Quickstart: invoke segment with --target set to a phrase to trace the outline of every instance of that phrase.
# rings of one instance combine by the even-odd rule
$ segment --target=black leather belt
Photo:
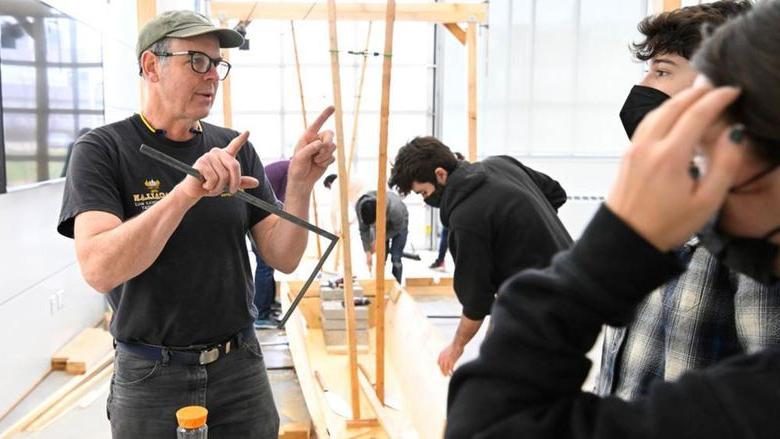
[[[239,349],[242,341],[249,337],[255,337],[253,325],[240,331],[224,342],[201,349],[177,349],[161,346],[115,341],[116,349],[120,349],[133,354],[141,356],[152,361],[168,361],[180,364],[195,365],[206,365],[214,362],[230,353],[231,351]]]

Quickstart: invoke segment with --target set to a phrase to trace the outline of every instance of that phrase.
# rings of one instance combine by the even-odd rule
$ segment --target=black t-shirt
[[[116,340],[174,347],[219,343],[252,323],[254,309],[252,305],[252,277],[245,239],[250,228],[269,214],[234,197],[204,197],[187,212],[156,260],[147,270],[110,291],[107,296],[115,311],[111,324],[111,331]],[[74,145],[68,177],[66,181],[58,232],[72,239],[75,216],[85,211],[106,211],[126,221],[140,214],[165,196],[186,175],[139,153],[142,142],[191,165],[212,147],[224,147],[239,133],[203,122],[203,132],[184,142],[175,142],[151,132],[135,114],[128,119],[98,128],[84,136]],[[243,175],[254,176],[261,181],[260,187],[246,191],[270,203],[277,202],[260,161],[251,144],[246,144],[237,155]]]

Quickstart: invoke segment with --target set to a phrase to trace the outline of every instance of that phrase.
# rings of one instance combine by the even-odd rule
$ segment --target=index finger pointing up
[[[333,106],[328,106],[308,128],[307,126],[307,133],[311,136],[316,136],[322,127],[322,126],[333,113],[334,113],[335,109]]]
[[[249,131],[244,131],[233,139],[224,149],[227,153],[234,157],[235,157],[244,144],[246,143],[249,135]]]

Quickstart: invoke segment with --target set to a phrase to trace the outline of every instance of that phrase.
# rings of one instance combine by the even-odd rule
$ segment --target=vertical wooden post
[[[156,8],[156,0],[137,0],[137,27],[139,31],[145,24],[157,15]],[[145,91],[142,78],[139,82],[140,86],[139,95],[139,108],[143,109],[145,102]]]
[[[342,103],[341,98],[340,69],[338,51],[338,44],[335,0],[328,0],[329,33],[333,90],[333,94],[335,109],[335,122],[340,194],[340,202],[341,222],[344,263],[344,278],[346,325],[349,365],[350,399],[353,420],[360,419],[359,383],[357,373],[357,350],[351,262],[351,251],[348,218],[348,178],[344,143]]]
[[[354,154],[356,147],[358,128],[358,122],[362,95],[368,58],[368,53],[373,22],[369,21],[365,47],[363,57],[359,82],[355,99],[352,131],[352,135],[348,158],[347,172],[351,174],[354,162]]]
[[[477,160],[477,23],[471,20],[468,24],[466,36],[466,42],[468,58],[467,66],[468,70],[468,144],[469,149],[468,154],[469,161],[473,162]]]
[[[290,20],[291,31],[294,53],[294,58],[296,70],[300,101],[301,111],[304,129],[305,131],[308,127],[307,116],[305,102],[305,97],[302,82],[302,76],[300,66],[294,22]],[[319,227],[319,222],[316,195],[316,190],[312,190],[312,200],[315,226]],[[318,258],[322,258],[322,252],[320,236],[316,234],[316,246]]]
[[[663,11],[670,11],[678,9],[681,7],[681,0],[663,0]]]
[[[376,308],[376,391],[377,397],[383,404],[385,399],[384,384],[384,367],[385,363],[384,354],[385,329],[384,325],[385,303],[385,279],[384,274],[386,247],[386,221],[387,203],[386,199],[387,183],[387,152],[389,113],[390,90],[393,46],[393,37],[395,13],[395,0],[388,0],[387,4],[385,26],[385,36],[380,117],[380,133],[378,159],[377,205],[376,222],[376,266]]]
[[[232,128],[232,97],[230,77],[230,75],[222,81],[223,126],[228,128]],[[229,62],[229,50],[223,49],[220,54],[224,60]],[[219,24],[224,28],[226,24],[224,21]]]

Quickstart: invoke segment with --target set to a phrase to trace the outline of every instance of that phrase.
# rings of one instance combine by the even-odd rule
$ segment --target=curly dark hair
[[[440,167],[451,173],[457,166],[458,160],[451,150],[435,137],[428,136],[426,137],[417,137],[401,147],[392,166],[391,174],[388,184],[391,188],[395,187],[400,194],[405,195],[411,191],[413,182],[424,183],[436,183],[435,169]]]
[[[777,31],[780,24],[780,0],[769,0],[758,3],[754,10],[731,21],[714,32],[711,37],[707,38],[692,60],[694,67],[702,73],[716,86],[730,85],[741,87],[740,97],[727,109],[730,120],[744,124],[750,145],[765,159],[776,164],[780,162],[780,86],[780,35]]]
[[[661,54],[676,54],[689,60],[702,41],[702,31],[705,26],[713,28],[719,26],[727,21],[752,9],[752,2],[745,0],[736,1],[724,0],[711,3],[691,6],[647,17],[639,23],[638,30],[644,37],[643,41],[631,44],[631,50],[634,57],[640,61],[647,61]]]

